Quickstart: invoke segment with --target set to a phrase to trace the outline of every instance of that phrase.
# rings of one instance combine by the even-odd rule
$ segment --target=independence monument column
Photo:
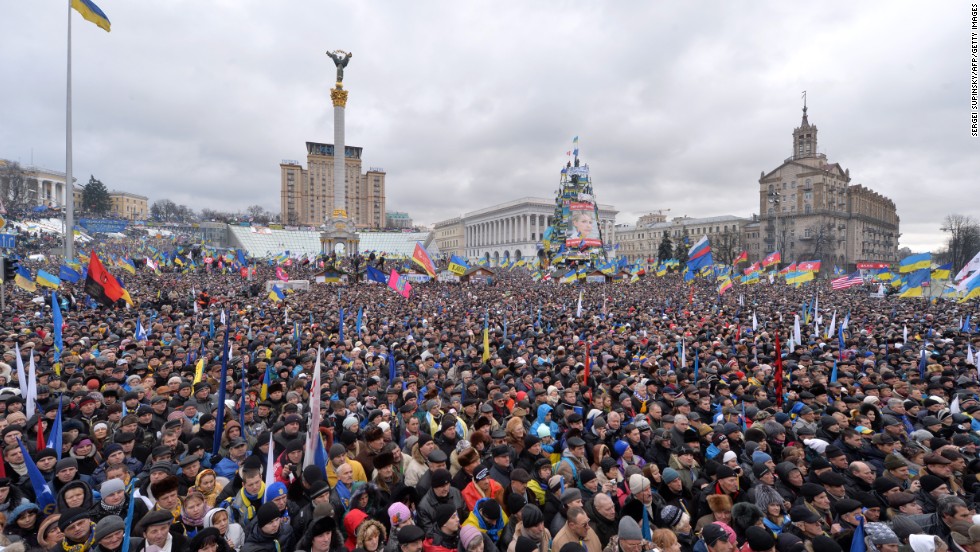
[[[344,248],[343,254],[350,255],[357,253],[358,239],[355,230],[354,222],[350,219],[346,210],[346,158],[345,135],[345,111],[348,93],[343,86],[344,70],[353,54],[340,49],[326,54],[334,61],[336,68],[336,85],[329,91],[334,108],[334,202],[333,211],[325,223],[326,231],[321,234],[321,251],[326,254],[336,251],[337,244],[343,244]]]

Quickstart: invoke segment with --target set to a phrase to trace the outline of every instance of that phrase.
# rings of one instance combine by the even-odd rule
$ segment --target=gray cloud
[[[828,2],[800,8],[774,2],[745,5],[552,2],[536,5],[477,2],[470,3],[190,1],[147,3],[100,0],[114,27],[110,35],[74,16],[75,174],[82,181],[93,173],[110,186],[202,207],[238,209],[257,202],[278,211],[280,159],[303,159],[306,140],[332,141],[332,113],[329,101],[334,69],[324,50],[342,48],[356,53],[344,80],[349,90],[347,142],[365,147],[365,164],[388,170],[388,206],[427,224],[522,195],[550,196],[573,135],[580,135],[582,157],[592,166],[600,201],[620,208],[620,222],[630,223],[647,211],[670,208],[673,216],[750,215],[758,210],[757,179],[790,155],[790,133],[800,120],[800,91],[808,89],[810,120],[820,128],[820,150],[852,171],[852,178],[896,200],[902,221],[902,244],[921,250],[938,246],[941,217],[955,211],[980,217],[980,202],[958,200],[973,190],[980,163],[968,126],[969,4],[951,3],[923,9],[915,2]],[[0,57],[6,77],[0,91],[0,155],[57,169],[64,164],[64,6],[56,2],[23,2],[5,6],[5,31],[0,37]]]

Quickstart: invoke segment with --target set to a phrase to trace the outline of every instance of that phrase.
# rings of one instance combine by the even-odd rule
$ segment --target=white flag
[[[303,467],[306,467],[314,463],[316,451],[316,447],[319,446],[318,440],[320,439],[319,430],[321,419],[320,407],[321,365],[321,359],[322,349],[318,346],[318,354],[313,372],[313,376],[310,391],[310,415],[311,415],[305,447]]]
[[[794,315],[794,342],[798,345],[802,345],[800,321],[799,315]]]
[[[966,359],[966,362],[969,363],[976,365],[976,362],[972,348],[972,344],[968,344],[968,351]]]
[[[21,397],[26,398],[28,382],[20,350],[19,349],[19,344],[15,343],[16,365],[19,386],[21,393]]]
[[[980,251],[954,276],[953,282],[957,282],[956,288],[959,292],[965,289],[966,277],[972,272],[980,270]]]
[[[959,395],[956,395],[953,401],[950,406],[950,414],[957,414],[961,413],[961,409],[960,404]]]
[[[752,328],[753,332],[756,332],[758,327],[758,323],[756,315],[756,314],[753,310],[752,324]]]
[[[226,322],[226,312],[223,308],[220,315],[220,324],[225,326]]]
[[[836,309],[832,315],[832,319],[827,329],[826,336],[827,339],[831,339],[834,335],[836,328]]]
[[[37,380],[33,349],[30,352],[28,380],[27,385],[27,395],[25,401],[25,412],[29,420],[33,418],[37,400]]]
[[[576,318],[581,318],[582,314],[582,301],[584,293],[584,290],[582,290],[579,297],[578,302],[576,313]]]
[[[908,334],[907,325],[903,325],[903,344],[907,343]]]
[[[271,501],[272,497],[268,496],[268,490],[275,481],[274,472],[274,464],[275,460],[274,455],[274,451],[275,445],[272,434],[270,434],[269,443],[269,448],[267,456],[267,461],[265,479],[266,496],[264,497],[264,501]]]
[[[680,364],[680,368],[682,368],[686,366],[686,344],[683,340],[683,337],[682,340],[682,346]]]

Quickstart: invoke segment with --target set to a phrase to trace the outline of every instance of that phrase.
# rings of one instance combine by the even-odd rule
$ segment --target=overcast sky
[[[573,136],[579,135],[582,159],[590,164],[598,200],[619,208],[619,223],[632,223],[643,213],[666,208],[671,216],[749,215],[758,212],[758,179],[791,155],[791,132],[800,122],[801,92],[807,89],[810,121],[819,127],[819,150],[850,171],[852,179],[894,199],[901,219],[901,245],[924,251],[938,247],[942,217],[952,211],[979,217],[980,140],[969,137],[969,2],[961,2],[707,2],[361,2],[225,0],[96,0],[113,23],[109,34],[73,14],[74,174],[83,183],[93,173],[109,187],[200,207],[237,211],[257,202],[278,213],[281,159],[305,160],[305,141],[332,142],[332,113],[329,95],[336,71],[325,50],[344,49],[355,53],[347,70],[347,144],[364,147],[364,165],[387,170],[387,206],[426,224],[523,196],[552,197]],[[66,0],[3,0],[0,40],[0,157],[64,170]]]

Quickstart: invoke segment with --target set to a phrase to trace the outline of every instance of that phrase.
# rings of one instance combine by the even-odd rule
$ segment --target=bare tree
[[[728,265],[732,264],[735,258],[740,252],[740,235],[729,230],[715,237],[711,244],[714,261],[721,264]]]
[[[809,228],[811,242],[808,250],[811,258],[802,260],[817,260],[821,261],[821,272],[829,271],[833,269],[833,265],[836,261],[835,253],[837,249],[838,236],[835,223],[831,221],[832,222],[820,223]]]
[[[0,200],[2,200],[6,208],[11,212],[25,211],[34,206],[31,202],[29,191],[29,184],[22,167],[16,162],[10,162],[0,167]]]
[[[949,235],[946,246],[946,250],[936,255],[941,261],[952,263],[954,272],[967,263],[980,249],[980,223],[971,216],[956,214],[949,214],[944,219],[941,230]]]

